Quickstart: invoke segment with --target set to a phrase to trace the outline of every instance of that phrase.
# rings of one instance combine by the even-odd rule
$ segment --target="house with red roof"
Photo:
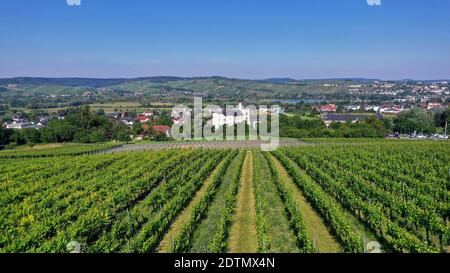
[[[154,116],[154,112],[152,111],[146,111],[142,114],[147,117],[151,117]]]
[[[136,120],[141,123],[144,123],[150,121],[150,117],[144,115],[140,115],[136,117]]]
[[[337,110],[337,106],[334,104],[326,104],[328,105],[323,105],[318,108],[319,111],[323,113],[326,112],[336,112]]]
[[[163,134],[164,134],[168,137],[170,137],[170,129],[172,129],[168,126],[160,125],[156,125],[152,127],[154,128],[153,129],[156,133]]]

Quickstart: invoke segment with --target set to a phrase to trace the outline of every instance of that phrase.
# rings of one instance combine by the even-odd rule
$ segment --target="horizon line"
[[[51,76],[24,76],[2,77],[0,75],[0,80],[17,79],[21,78],[28,79],[82,79],[115,80],[131,80],[153,78],[181,78],[185,79],[208,78],[221,78],[233,80],[263,81],[266,80],[281,80],[283,79],[297,81],[309,81],[332,80],[359,80],[382,81],[391,81],[395,82],[408,81],[414,81],[418,82],[423,81],[449,81],[450,77],[446,78],[415,79],[414,78],[394,79],[387,79],[367,77],[331,77],[303,78],[281,77],[255,78],[242,78],[223,76],[216,75],[212,76],[185,76],[163,75],[157,75],[155,76],[146,76],[124,77],[108,77],[74,76],[63,76],[59,77]]]

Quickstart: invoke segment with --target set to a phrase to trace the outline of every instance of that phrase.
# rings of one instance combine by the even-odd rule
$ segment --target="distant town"
[[[170,111],[174,105],[182,103],[191,105],[194,97],[201,97],[204,101],[224,107],[229,104],[236,105],[233,116],[215,113],[203,123],[212,125],[216,129],[243,123],[256,129],[258,121],[251,121],[246,105],[278,105],[271,111],[282,115],[281,124],[283,137],[366,137],[371,135],[356,133],[358,125],[368,123],[367,119],[375,119],[383,123],[384,132],[377,130],[376,137],[448,138],[448,115],[450,100],[449,81],[401,81],[397,82],[359,79],[347,80],[319,80],[299,81],[287,79],[276,79],[256,81],[216,78],[184,79],[167,77],[130,80],[121,82],[105,81],[99,83],[93,80],[76,83],[69,79],[42,79],[26,78],[1,80],[0,107],[1,127],[5,130],[22,130],[27,129],[42,130],[55,121],[64,121],[78,107],[90,106],[89,110],[115,124],[124,124],[130,138],[122,138],[128,141],[157,140],[170,140],[170,129],[173,124],[183,124],[189,120],[185,117],[177,117]],[[211,87],[212,83],[219,84],[224,91],[216,95],[209,89],[204,89],[206,84]],[[241,86],[245,83],[251,86],[246,88],[241,87],[240,94],[233,93],[229,90]],[[345,124],[353,124],[352,133],[345,133]],[[105,136],[100,140],[112,140],[106,133],[100,133]],[[85,137],[80,142],[96,142]],[[139,92],[133,92],[137,85],[142,87]],[[188,87],[171,87],[182,83]],[[66,89],[72,93],[62,93],[61,89]],[[68,141],[76,139],[69,136]],[[288,91],[280,92],[283,88]]]

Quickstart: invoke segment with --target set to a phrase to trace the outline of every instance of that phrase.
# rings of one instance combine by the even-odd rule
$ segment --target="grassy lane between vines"
[[[97,201],[96,206],[88,206],[90,209],[82,214],[66,228],[65,232],[59,233],[53,238],[40,247],[37,251],[42,251],[47,252],[52,249],[57,249],[62,252],[68,241],[75,240],[83,244],[88,248],[87,252],[106,252],[106,249],[95,249],[95,251],[90,250],[97,239],[109,231],[123,213],[129,208],[133,207],[142,197],[147,195],[164,180],[168,171],[174,168],[180,160],[187,160],[193,156],[195,156],[193,152],[187,151],[173,157],[166,158],[160,162],[152,160],[148,161],[144,160],[138,167],[133,168],[126,173],[128,167],[123,167],[120,174],[116,176],[106,176],[103,185],[114,185],[115,190],[111,191],[107,194],[100,195],[102,201]],[[106,186],[105,190],[109,189]]]
[[[299,171],[300,169],[292,160],[288,158],[280,151],[271,152],[280,162],[292,178],[295,183],[302,191],[308,200],[321,215],[327,224],[329,224],[345,252],[356,253],[363,253],[363,248],[360,237],[354,233],[350,226],[346,221],[343,215],[341,208],[336,205],[336,201],[334,200],[315,183],[308,180],[302,179],[302,175]]]
[[[192,175],[182,175],[170,182],[184,183],[184,185],[176,190],[176,193],[173,197],[163,198],[170,201],[163,205],[161,210],[145,224],[142,227],[138,233],[130,239],[129,245],[133,246],[133,252],[151,252],[155,251],[164,235],[169,229],[171,224],[176,218],[191,201],[195,194],[201,187],[203,183],[221,161],[227,152],[224,151],[220,151],[207,160],[200,166],[196,167]],[[126,246],[121,250],[126,252]],[[186,177],[188,177],[187,182]]]
[[[282,165],[276,158],[272,156],[275,166],[280,176],[280,180],[286,188],[288,188],[292,193],[304,218],[306,229],[310,239],[313,241],[314,247],[319,253],[338,253],[343,251],[340,245],[327,226],[322,218],[309,203],[301,191],[296,185]],[[304,177],[304,179],[312,179],[308,177]]]
[[[230,232],[229,243],[229,252],[234,253],[253,253],[257,252],[258,246],[258,239],[256,227],[255,197],[252,183],[253,171],[253,156],[251,151],[247,151],[245,160],[242,168],[242,172],[237,199],[235,214],[232,227]]]
[[[218,227],[225,205],[225,198],[226,194],[232,186],[235,181],[233,181],[235,173],[239,171],[240,166],[244,156],[244,152],[240,152],[232,161],[225,173],[224,178],[220,186],[217,191],[216,196],[213,200],[209,206],[208,210],[205,217],[197,227],[195,231],[192,236],[192,247],[190,252],[197,253],[206,253],[210,252],[209,245],[213,239],[212,235],[214,235]]]
[[[260,151],[254,151],[254,184],[257,201],[256,209],[262,214],[263,228],[264,229],[258,232],[264,232],[261,237],[265,236],[267,238],[267,242],[260,247],[260,252],[283,253],[298,253],[299,249],[296,244],[296,235],[290,227],[288,216],[284,208],[284,204],[279,195],[273,180],[270,169],[264,156]],[[257,197],[259,192],[260,199]]]
[[[226,161],[222,161],[211,174],[200,189],[195,195],[192,200],[187,207],[186,207],[172,224],[169,230],[165,235],[157,248],[157,252],[162,253],[169,253],[173,247],[174,241],[176,237],[180,232],[184,225],[189,222],[190,218],[195,207],[204,197],[208,189],[214,181],[214,180],[222,165],[224,165]]]
[[[125,244],[129,243],[129,239],[145,225],[149,221],[159,215],[161,210],[166,206],[168,202],[172,201],[178,193],[181,188],[188,184],[192,177],[199,172],[201,167],[209,162],[204,160],[212,155],[205,152],[198,156],[193,155],[183,159],[181,163],[179,160],[172,162],[175,164],[164,171],[164,178],[160,178],[163,181],[144,197],[137,200],[130,209],[121,213],[113,225],[95,243],[91,249],[94,252],[107,250],[113,252],[118,252]],[[185,164],[189,164],[187,168]]]
[[[339,199],[334,192],[326,188],[333,183],[342,180],[329,180],[328,183],[324,183],[319,180],[315,180],[318,178],[313,178],[314,172],[311,170],[316,167],[315,165],[309,166],[301,165],[303,161],[297,161],[292,158],[293,154],[288,151],[285,152],[287,153],[298,169],[298,174],[304,179],[309,177],[313,181],[325,192],[328,194],[328,195],[342,211],[342,216],[344,216],[345,220],[350,226],[354,233],[358,235],[361,241],[361,245],[363,242],[367,243],[370,241],[376,241],[380,242],[383,246],[383,251],[388,252],[393,252],[392,246],[387,242],[385,238],[376,233],[376,231],[369,226],[365,220],[352,211],[348,204]],[[410,238],[408,239],[399,241],[405,243],[410,242]],[[364,205],[372,205],[369,203],[361,203]],[[380,224],[384,221],[379,221]],[[324,172],[321,169],[320,172]],[[313,162],[311,161],[305,161],[308,162]],[[296,159],[298,160],[298,156]]]
[[[349,211],[335,198],[327,193],[321,186],[321,185],[310,176],[305,169],[301,168],[296,162],[289,158],[288,160],[295,171],[296,179],[306,182],[308,184],[314,185],[328,199],[339,212],[340,215],[345,223],[350,229],[353,234],[357,236],[362,247],[364,241],[368,242],[371,241],[380,241],[381,239],[377,236],[361,221],[353,214]],[[384,245],[386,251],[391,251],[389,246]],[[341,244],[342,247],[342,241]]]

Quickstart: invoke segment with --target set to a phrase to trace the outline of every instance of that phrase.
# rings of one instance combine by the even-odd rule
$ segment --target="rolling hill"
[[[149,78],[119,79],[66,78],[20,78],[0,79],[0,87],[6,88],[9,94],[27,95],[40,94],[79,94],[99,88],[103,88],[131,92],[137,92],[145,94],[162,94],[170,92],[181,92],[200,93],[206,95],[217,97],[230,97],[234,96],[245,97],[263,97],[267,98],[280,97],[290,97],[294,98],[304,94],[327,94],[347,91],[347,86],[355,82],[355,80],[303,80],[301,81],[287,78],[260,80],[233,79],[221,77],[200,77],[194,78],[172,77],[147,77]]]

